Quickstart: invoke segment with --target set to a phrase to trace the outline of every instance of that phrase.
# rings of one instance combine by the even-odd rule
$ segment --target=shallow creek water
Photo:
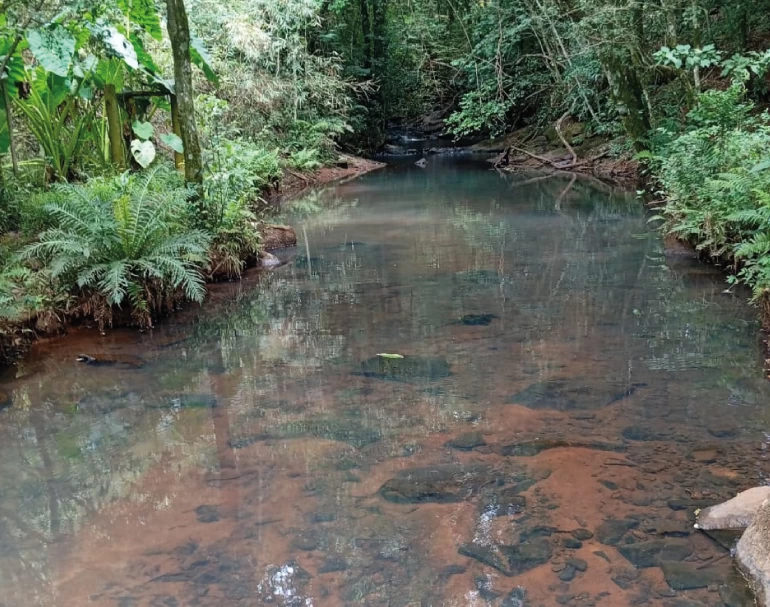
[[[0,606],[252,606],[588,606],[740,607],[751,603],[729,557],[730,538],[711,538],[691,528],[694,510],[767,480],[768,400],[755,319],[742,294],[730,294],[720,273],[680,254],[668,255],[633,193],[559,176],[498,174],[468,160],[433,159],[425,170],[398,165],[311,195],[293,204],[287,220],[298,227],[301,244],[275,272],[216,287],[208,303],[165,320],[152,333],[82,329],[64,339],[41,345],[3,377],[5,407],[0,412]],[[74,360],[82,352],[106,363],[88,366]]]

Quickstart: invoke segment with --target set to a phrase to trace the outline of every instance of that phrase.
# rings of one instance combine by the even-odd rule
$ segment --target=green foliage
[[[314,171],[322,165],[318,158],[318,149],[300,149],[291,154],[289,160],[290,165],[294,168],[301,171]]]
[[[210,237],[202,231],[188,229],[186,225],[188,190],[179,186],[168,188],[170,178],[166,176],[164,186],[158,187],[155,180],[164,169],[158,167],[140,176],[125,175],[110,181],[95,181],[87,186],[63,185],[55,186],[63,198],[45,207],[56,226],[41,233],[39,241],[24,248],[23,258],[42,261],[53,277],[69,288],[90,297],[86,311],[102,324],[111,323],[113,306],[121,306],[126,300],[130,304],[134,319],[142,326],[150,326],[152,314],[172,305],[180,297],[200,302],[205,294],[201,269],[206,260]]]
[[[44,151],[46,160],[54,178],[63,181],[70,177],[80,148],[85,140],[85,126],[92,116],[91,111],[84,109],[80,111],[76,94],[72,94],[68,81],[52,73],[47,74],[38,68],[31,83],[29,98],[25,100],[18,99],[15,104],[26,120],[27,125]],[[75,92],[79,89],[81,82],[75,83]]]
[[[742,98],[742,87],[736,85],[725,91],[709,91],[700,95],[681,132],[668,134],[668,141],[656,150],[653,162],[654,171],[668,199],[662,213],[667,231],[691,243],[714,258],[729,260],[735,263],[737,271],[735,278],[753,288],[755,299],[763,297],[770,287],[770,196],[770,172],[766,168],[770,152],[770,118],[767,114],[751,117],[753,106]]]
[[[46,27],[31,30],[27,32],[27,41],[31,52],[44,70],[63,78],[68,77],[75,52],[75,39],[69,31],[59,24],[52,24]]]
[[[158,40],[162,40],[162,33],[160,21],[154,0],[117,0],[117,5],[130,20],[130,21],[138,26],[154,39]]]

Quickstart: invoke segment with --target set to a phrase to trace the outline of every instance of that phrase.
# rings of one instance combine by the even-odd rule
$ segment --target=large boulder
[[[696,528],[704,530],[738,530],[747,528],[753,520],[755,515],[764,502],[770,499],[770,486],[759,486],[742,492],[726,502],[709,507],[700,512],[697,518]]]
[[[270,251],[278,249],[293,247],[297,245],[297,238],[295,230],[290,226],[269,224],[265,224],[260,227],[261,247],[263,251]]]
[[[736,550],[736,560],[739,567],[747,578],[752,589],[755,593],[760,605],[767,607],[770,596],[770,501],[765,501],[757,511],[752,521],[739,541]]]

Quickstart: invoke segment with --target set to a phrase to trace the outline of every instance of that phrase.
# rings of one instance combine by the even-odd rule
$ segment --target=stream
[[[289,205],[285,221],[297,227],[301,245],[281,255],[288,263],[269,273],[249,273],[242,282],[216,285],[206,303],[179,312],[150,331],[78,329],[66,338],[41,344],[1,378],[0,409],[0,607],[375,606],[391,607],[572,606],[748,607],[753,602],[728,553],[732,539],[693,530],[694,511],[769,480],[770,388],[763,376],[757,317],[743,292],[728,292],[723,274],[680,251],[666,251],[635,193],[584,179],[534,173],[499,175],[480,159],[430,157],[424,170],[405,162],[307,195]],[[75,361],[80,353],[95,358],[94,365]]]

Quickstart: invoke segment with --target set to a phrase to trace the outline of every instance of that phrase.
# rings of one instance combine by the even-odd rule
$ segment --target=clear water
[[[398,165],[321,192],[293,204],[290,218],[303,241],[284,266],[270,274],[218,286],[208,303],[167,320],[151,333],[78,331],[65,339],[37,346],[27,359],[4,376],[3,389],[12,405],[0,411],[0,606],[300,606],[660,605],[665,607],[749,605],[725,546],[691,528],[693,509],[767,480],[768,412],[755,314],[716,271],[679,255],[667,255],[633,194],[580,180],[544,175],[501,176],[470,160],[432,158],[426,170]],[[85,365],[74,360],[82,352],[114,364]]]

